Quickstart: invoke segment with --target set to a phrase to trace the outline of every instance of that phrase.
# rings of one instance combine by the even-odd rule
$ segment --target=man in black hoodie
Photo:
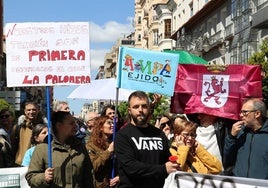
[[[150,117],[150,106],[149,99],[145,92],[140,91],[136,91],[129,96],[128,105],[128,111],[130,118],[130,123],[128,124],[118,132],[115,141],[115,150],[118,163],[120,181],[119,186],[121,188],[131,187],[144,188],[152,187],[157,188],[162,188],[164,184],[165,179],[169,174],[178,171],[179,165],[168,161],[170,155],[167,137],[165,135],[162,130],[148,124]]]

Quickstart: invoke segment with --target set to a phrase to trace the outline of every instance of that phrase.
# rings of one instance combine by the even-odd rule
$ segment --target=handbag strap
[[[188,160],[186,160],[187,165],[189,166],[192,171],[192,172],[197,173],[198,173],[196,169],[193,167],[192,163]]]

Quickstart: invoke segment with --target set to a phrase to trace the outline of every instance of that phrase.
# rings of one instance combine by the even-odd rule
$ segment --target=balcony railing
[[[226,27],[225,32],[225,38],[227,38],[234,35],[234,30],[233,23],[232,23]]]

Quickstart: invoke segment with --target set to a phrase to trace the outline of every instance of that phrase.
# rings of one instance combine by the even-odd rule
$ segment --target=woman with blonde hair
[[[170,151],[173,156],[177,156],[177,163],[179,163],[182,171],[198,173],[205,174],[219,174],[222,170],[222,165],[220,161],[216,157],[211,154],[199,143],[195,140],[196,136],[196,126],[193,122],[189,121],[183,121],[178,124],[175,123],[174,128],[174,140],[171,146]]]

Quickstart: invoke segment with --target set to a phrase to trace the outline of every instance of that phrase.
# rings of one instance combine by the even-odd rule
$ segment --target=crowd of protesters
[[[40,187],[44,186],[57,187],[95,187],[99,188],[112,187],[163,187],[165,179],[171,172],[182,171],[195,173],[223,175],[263,179],[268,179],[268,164],[267,160],[268,146],[268,122],[266,118],[267,113],[265,105],[261,99],[251,98],[244,102],[240,114],[241,120],[237,121],[203,113],[189,114],[174,114],[166,112],[157,117],[154,125],[149,124],[154,108],[161,99],[161,95],[155,95],[152,103],[147,94],[141,91],[136,91],[129,96],[128,105],[128,117],[122,117],[113,104],[105,106],[100,113],[90,112],[86,115],[84,120],[79,120],[71,115],[68,103],[64,101],[59,101],[54,104],[51,115],[52,133],[51,137],[52,163],[50,167],[48,155],[47,119],[36,103],[31,101],[24,104],[24,113],[16,120],[14,109],[4,100],[0,99],[0,168],[4,168],[24,166],[29,166],[26,176],[26,180],[31,187]],[[169,161],[170,156],[176,157],[174,161]]]

